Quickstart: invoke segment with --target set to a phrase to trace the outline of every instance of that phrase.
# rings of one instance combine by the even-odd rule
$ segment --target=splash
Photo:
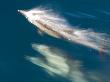
[[[66,12],[65,14],[70,16],[73,17],[83,19],[83,18],[90,19],[97,19],[97,17],[93,15],[83,12],[80,12],[76,11],[78,12],[75,11],[74,13]]]

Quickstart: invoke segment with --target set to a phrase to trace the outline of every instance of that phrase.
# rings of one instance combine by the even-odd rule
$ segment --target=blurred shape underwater
[[[24,57],[27,58],[25,59],[40,67],[45,71],[51,76],[55,77],[56,79],[56,76],[65,78],[66,79],[72,82],[108,82],[106,78],[105,79],[105,75],[102,75],[101,72],[95,71],[93,70],[89,71],[85,70],[87,71],[84,70],[83,61],[79,60],[76,60],[71,57],[70,56],[69,58],[70,54],[69,55],[67,54],[62,50],[55,47],[53,47],[41,44],[32,44],[32,48],[37,51],[43,56],[41,57],[34,57],[28,56]]]
[[[73,82],[87,82],[85,78],[83,73],[80,68],[81,68],[81,62],[76,60],[73,60],[68,57],[69,56],[65,54],[61,51],[60,50],[60,49],[50,47],[50,46],[38,44],[32,44],[33,49],[37,51],[42,55],[45,57],[34,57],[26,56],[26,59],[35,64],[36,65],[37,65],[43,68],[46,72],[52,76],[57,76],[57,75],[65,78]]]

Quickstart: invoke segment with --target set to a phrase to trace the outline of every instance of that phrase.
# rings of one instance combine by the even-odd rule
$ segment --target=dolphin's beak
[[[19,11],[22,15],[26,16],[26,11],[24,10],[18,10],[18,13]]]

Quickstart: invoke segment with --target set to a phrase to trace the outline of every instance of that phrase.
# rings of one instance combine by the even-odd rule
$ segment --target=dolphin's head
[[[27,18],[30,17],[28,15],[28,11],[24,10],[18,10],[19,14],[20,13]]]
[[[34,21],[38,19],[39,19],[39,15],[38,17],[39,13],[33,10],[34,11],[28,10],[30,11],[24,10],[18,10],[18,12],[20,12],[23,16],[27,17],[25,18],[29,20],[28,21],[32,23]]]

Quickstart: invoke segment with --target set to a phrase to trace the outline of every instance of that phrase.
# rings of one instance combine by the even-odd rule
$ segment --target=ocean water
[[[94,81],[90,80],[87,82],[110,82],[109,75],[110,77],[110,58],[109,54],[106,54],[102,56],[96,51],[87,47],[72,43],[58,39],[52,37],[48,35],[40,36],[37,32],[34,26],[27,21],[23,16],[19,14],[17,10],[20,9],[30,9],[32,8],[41,6],[45,8],[46,7],[54,10],[60,14],[72,25],[80,28],[84,28],[85,29],[90,28],[98,32],[108,33],[106,34],[110,35],[110,1],[108,0],[26,0],[7,0],[9,1],[3,0],[5,1],[0,1],[0,48],[0,82],[69,82],[69,81],[61,77],[53,77],[48,74],[40,67],[33,64],[25,59],[26,54],[27,55],[33,56],[35,55],[39,55],[39,53],[33,50],[31,46],[31,43],[37,43],[51,45],[61,49],[71,54],[75,54],[76,55],[72,55],[75,59],[83,61],[83,67],[84,71],[87,70],[90,72],[95,71],[96,73],[98,72],[102,74],[105,79],[105,81]]]

